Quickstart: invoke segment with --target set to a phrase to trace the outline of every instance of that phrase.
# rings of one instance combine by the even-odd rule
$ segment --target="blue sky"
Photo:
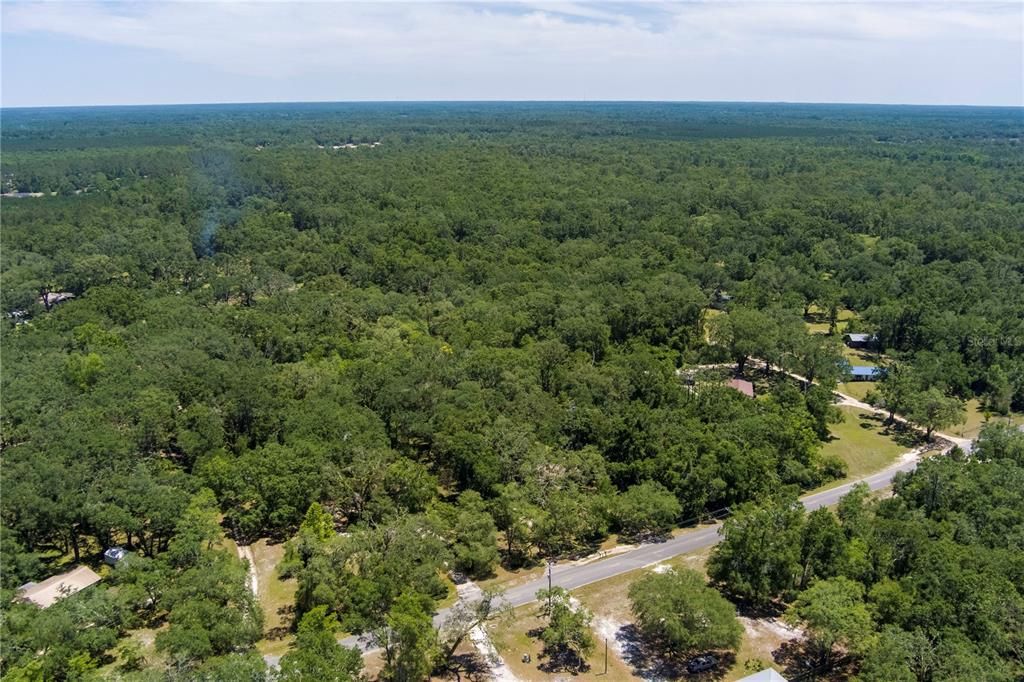
[[[288,2],[24,2],[5,0],[2,4],[2,106],[282,101],[444,100],[707,100],[1024,105],[1024,2],[954,2],[811,0],[788,2],[560,2]]]

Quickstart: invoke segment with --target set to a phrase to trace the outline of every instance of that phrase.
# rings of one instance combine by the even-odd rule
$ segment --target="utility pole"
[[[607,636],[604,641],[605,645],[604,650],[604,674],[607,675],[608,671],[608,641]]]
[[[548,591],[548,612],[550,617],[552,605],[552,568],[554,564],[553,560],[549,559],[547,563],[549,588]]]

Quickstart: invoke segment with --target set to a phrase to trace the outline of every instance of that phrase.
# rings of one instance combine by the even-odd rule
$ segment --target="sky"
[[[27,106],[239,102],[446,100],[611,100],[847,102],[925,104],[1024,105],[1024,2],[847,0],[636,2],[216,2],[27,2],[4,0],[0,4],[0,105]]]

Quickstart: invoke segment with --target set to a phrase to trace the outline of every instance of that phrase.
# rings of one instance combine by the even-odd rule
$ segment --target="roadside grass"
[[[952,427],[946,433],[966,438],[973,438],[977,436],[983,426],[987,423],[1006,423],[1018,426],[1024,424],[1024,414],[1012,413],[1008,416],[994,414],[986,415],[979,400],[975,398],[966,402],[966,420],[964,424]]]
[[[883,416],[848,406],[841,406],[840,410],[844,416],[844,421],[831,425],[831,440],[823,445],[822,455],[835,455],[847,464],[847,475],[845,479],[831,482],[825,487],[831,487],[883,469],[915,445],[918,437],[913,431],[884,426]]]

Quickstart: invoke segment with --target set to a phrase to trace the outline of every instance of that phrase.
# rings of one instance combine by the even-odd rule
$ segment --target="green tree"
[[[714,548],[708,563],[709,576],[735,594],[762,604],[793,589],[801,573],[800,557],[803,508],[796,499],[779,497],[767,501],[759,506],[748,503],[740,505],[720,530],[722,541]]]
[[[336,617],[321,606],[304,614],[298,628],[295,641],[295,647],[281,658],[280,671],[276,679],[282,682],[305,682],[309,680],[323,680],[329,682],[352,682],[359,679],[363,664],[361,652],[356,649],[340,646],[337,641],[337,633],[340,628]]]
[[[504,591],[499,588],[489,587],[483,589],[480,598],[468,603],[461,599],[450,611],[440,630],[441,652],[440,660],[447,665],[451,662],[456,650],[473,629],[484,626],[491,622],[509,619],[513,613],[512,607],[505,598]]]
[[[478,492],[474,491],[465,491],[460,494],[456,514],[452,528],[454,543],[452,547],[453,565],[455,569],[475,578],[482,578],[492,574],[499,556],[495,524]]]
[[[439,650],[437,633],[431,619],[432,600],[428,596],[405,591],[395,601],[387,615],[384,626],[374,633],[375,640],[384,649],[385,665],[382,675],[384,679],[400,682],[420,682],[429,678],[437,659]]]
[[[925,429],[926,433],[926,439],[930,440],[934,431],[958,424],[963,423],[966,419],[964,404],[960,399],[943,394],[938,388],[932,387],[923,392],[916,395],[911,399],[906,416],[909,421]]]
[[[587,667],[586,659],[594,649],[594,640],[591,628],[592,614],[583,606],[573,601],[569,592],[562,587],[539,590],[536,596],[541,606],[541,614],[547,617],[548,622],[541,634],[541,639],[544,644],[544,655],[550,658],[554,666],[572,670],[581,670]]]
[[[846,540],[842,528],[832,511],[827,508],[821,508],[808,513],[801,534],[800,559],[801,569],[799,584],[800,589],[806,588],[810,581],[816,578],[827,578],[836,574],[845,550]]]
[[[719,649],[735,649],[741,641],[742,627],[737,620],[735,608],[714,589],[707,586],[700,573],[687,569],[648,573],[630,586],[629,595],[633,613],[644,636],[664,649],[674,654]]]
[[[822,664],[829,667],[836,645],[854,653],[861,653],[870,648],[873,632],[873,626],[871,616],[863,600],[864,590],[861,584],[844,577],[837,577],[832,579],[819,581],[800,593],[787,615],[791,621],[802,625]]]
[[[656,482],[646,482],[632,486],[614,499],[613,514],[615,523],[623,537],[627,539],[640,539],[655,535],[663,535],[669,532],[679,519],[681,512],[681,506],[675,495]]]

